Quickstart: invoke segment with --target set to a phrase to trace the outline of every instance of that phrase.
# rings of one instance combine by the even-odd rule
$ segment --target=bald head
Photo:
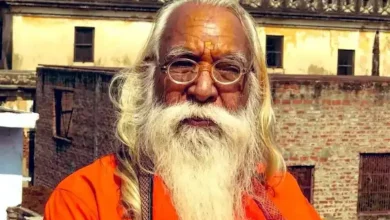
[[[248,39],[239,18],[228,9],[223,7],[213,6],[206,4],[198,4],[189,2],[182,5],[175,9],[168,19],[162,38],[162,44],[160,50],[160,54],[163,58],[172,47],[183,46],[194,51],[193,52],[209,61],[214,61],[226,54],[235,53],[242,53],[249,56],[247,53],[249,52],[249,46]],[[204,53],[210,50],[208,54]]]
[[[246,81],[246,76],[241,77],[234,85],[222,85],[215,82],[211,75],[212,67],[214,63],[222,59],[229,59],[240,64],[244,68],[249,68],[250,52],[249,41],[243,26],[239,18],[231,11],[225,7],[213,6],[206,4],[198,4],[189,2],[181,5],[175,9],[170,15],[168,19],[160,41],[159,59],[159,64],[167,64],[176,59],[181,58],[188,58],[198,63],[200,67],[199,77],[192,83],[186,86],[178,85],[170,80],[163,74],[158,74],[160,77],[157,83],[157,94],[162,94],[161,100],[169,105],[190,101],[202,104],[211,104],[234,111],[246,105],[248,97],[248,91]]]

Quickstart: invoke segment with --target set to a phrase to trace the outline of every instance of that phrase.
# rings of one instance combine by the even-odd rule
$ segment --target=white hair
[[[150,129],[154,131],[161,129],[148,122],[159,114],[152,114],[158,112],[162,114],[165,111],[156,105],[156,98],[154,92],[154,83],[155,71],[159,57],[162,35],[166,27],[167,21],[176,8],[188,2],[227,8],[240,20],[250,44],[251,57],[254,64],[254,73],[250,74],[250,96],[246,112],[242,113],[239,117],[253,120],[254,121],[244,120],[255,134],[253,140],[257,144],[252,144],[253,148],[245,153],[254,156],[254,161],[265,165],[266,169],[264,177],[265,179],[271,176],[277,171],[285,171],[284,161],[280,153],[273,143],[273,135],[274,115],[271,104],[271,95],[269,82],[264,59],[258,38],[255,24],[252,18],[236,0],[179,0],[168,4],[159,11],[152,31],[145,47],[134,66],[115,77],[111,85],[111,96],[114,103],[120,110],[119,119],[117,125],[117,137],[126,145],[125,154],[130,155],[132,159],[118,157],[117,175],[122,179],[121,190],[121,198],[124,206],[133,219],[140,219],[141,214],[141,204],[138,179],[135,168],[140,166],[141,157],[144,153],[155,160],[159,159],[155,153],[158,149],[149,149],[155,146],[145,134]],[[253,175],[256,164],[249,164],[255,167],[248,170],[248,175]],[[212,138],[213,137],[198,133],[194,137]],[[193,106],[181,106],[180,110],[187,109],[192,109]],[[188,110],[188,114],[199,111],[194,108],[193,110]],[[204,110],[212,115],[213,110]],[[244,190],[250,190],[250,186],[245,186]],[[188,218],[197,219],[192,216]],[[174,110],[174,106],[169,110]],[[158,136],[158,132],[153,134]],[[158,124],[162,126],[163,122]],[[237,137],[236,141],[241,139]]]

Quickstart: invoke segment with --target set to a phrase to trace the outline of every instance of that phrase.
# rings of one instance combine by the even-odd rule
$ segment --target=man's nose
[[[217,98],[218,94],[217,90],[214,84],[214,81],[211,76],[211,70],[200,70],[199,76],[198,77],[188,90],[189,99],[196,102],[201,103],[208,103],[215,102]]]

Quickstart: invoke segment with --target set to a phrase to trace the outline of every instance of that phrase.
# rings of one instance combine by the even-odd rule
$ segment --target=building
[[[0,67],[6,69],[35,71],[39,64],[89,66],[127,66],[132,63],[148,35],[152,23],[144,22],[151,19],[152,13],[136,13],[131,1],[122,1],[118,0],[108,1],[89,1],[57,0],[53,1],[25,0],[5,0],[1,2],[3,6],[2,14],[2,61]]]
[[[274,73],[271,77],[275,112],[277,117],[277,145],[281,147],[289,169],[293,173],[307,198],[325,219],[356,220],[378,219],[380,217],[389,218],[386,212],[390,211],[390,203],[387,199],[388,190],[390,151],[388,132],[390,125],[390,77],[352,76],[280,75]],[[38,69],[37,110],[41,117],[37,124],[34,184],[52,188],[63,178],[77,169],[91,162],[101,155],[115,151],[119,144],[114,135],[115,110],[107,96],[108,84],[112,75],[117,70],[110,68],[84,68],[46,66]]]
[[[7,220],[7,215],[6,211],[8,207],[16,206],[22,203],[22,190],[24,178],[22,165],[23,153],[23,139],[24,141],[23,133],[25,128],[35,128],[35,123],[39,116],[35,113],[15,111],[15,110],[0,107],[0,182],[0,194],[2,195],[0,199],[0,220]]]
[[[0,70],[0,108],[5,108],[10,109],[15,111],[26,112],[34,112],[35,85],[36,81],[36,77],[35,72],[31,71],[20,71],[4,70]],[[34,138],[33,140],[34,133],[34,129],[29,128],[25,128],[23,134],[24,137],[23,142],[23,170],[22,172],[24,177],[32,177],[33,169],[33,157],[29,157],[32,152],[30,152],[30,148],[33,148]],[[28,181],[23,184],[28,186]]]
[[[350,220],[389,219],[390,203],[388,199],[388,181],[390,173],[389,165],[390,157],[390,141],[388,133],[390,122],[390,78],[386,77],[356,76],[334,76],[272,75],[272,83],[275,112],[277,119],[277,144],[282,150],[288,166],[297,178],[303,191],[323,217],[330,219]]]
[[[292,74],[339,75],[389,75],[390,62],[386,57],[390,57],[390,0],[308,0],[303,1],[291,0],[242,0],[242,3],[255,18],[258,25],[258,32],[268,63],[270,73]],[[106,0],[89,1],[83,0],[58,0],[54,1],[22,0],[4,0],[3,4],[2,23],[2,67],[17,70],[35,70],[38,64],[57,65],[120,67],[127,66],[133,63],[148,36],[152,26],[151,20],[156,12],[162,5],[161,1],[149,0],[138,1]],[[25,37],[25,32],[29,32],[29,38]]]
[[[74,67],[47,66],[38,68],[37,90],[36,101],[37,111],[42,116],[37,123],[37,130],[35,142],[35,154],[34,185],[53,188],[65,177],[81,167],[90,163],[104,154],[114,152],[119,145],[114,135],[116,115],[115,110],[110,102],[108,94],[108,88],[112,75],[118,71],[118,69],[112,68]]]

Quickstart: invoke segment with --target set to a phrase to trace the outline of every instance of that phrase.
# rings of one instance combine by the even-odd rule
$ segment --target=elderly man
[[[161,10],[146,46],[138,61],[132,68],[116,78],[113,84],[114,91],[121,91],[117,97],[114,93],[113,100],[120,110],[117,128],[118,136],[125,145],[119,154],[107,156],[73,174],[60,183],[51,196],[46,206],[45,219],[50,220],[73,219],[90,219],[113,220],[125,219],[186,220],[233,220],[237,219],[282,220],[319,220],[318,215],[302,194],[294,178],[286,172],[283,158],[272,142],[273,115],[269,84],[264,61],[254,23],[248,13],[234,0],[192,0],[186,1],[175,1]]]

